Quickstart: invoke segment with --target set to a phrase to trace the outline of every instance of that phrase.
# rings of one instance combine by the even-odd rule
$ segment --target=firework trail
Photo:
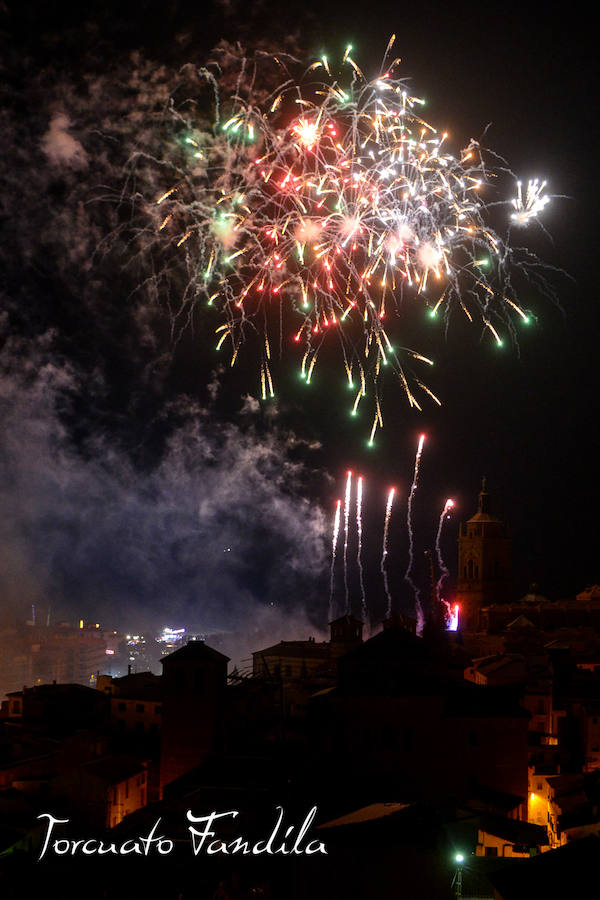
[[[422,394],[440,402],[412,366],[433,361],[403,345],[402,334],[388,334],[386,321],[397,330],[398,318],[387,314],[407,295],[419,298],[434,319],[441,312],[447,322],[452,308],[459,308],[502,345],[502,332],[515,336],[514,313],[527,323],[529,316],[521,307],[510,275],[518,269],[543,295],[553,296],[536,257],[524,248],[514,248],[496,231],[488,221],[489,207],[503,202],[514,209],[508,223],[529,224],[545,207],[544,184],[531,181],[524,201],[519,183],[515,200],[484,200],[508,170],[492,168],[496,158],[473,140],[459,153],[448,152],[447,137],[421,117],[423,102],[396,73],[399,59],[384,64],[375,78],[366,79],[347,48],[337,73],[325,57],[313,63],[298,80],[290,71],[291,61],[273,57],[287,80],[271,94],[259,91],[258,54],[252,60],[238,53],[239,77],[224,84],[208,68],[198,72],[214,107],[213,127],[195,123],[192,110],[207,107],[205,97],[170,106],[178,151],[172,158],[153,161],[174,177],[157,198],[138,233],[145,248],[167,260],[157,285],[175,268],[182,267],[189,280],[173,317],[184,327],[198,304],[206,304],[221,317],[216,329],[217,348],[228,347],[232,366],[247,335],[259,349],[259,386],[263,401],[275,395],[271,371],[272,333],[289,335],[290,345],[302,345],[300,376],[310,385],[323,341],[335,334],[340,340],[347,383],[355,393],[352,415],[367,395],[374,413],[369,443],[383,423],[379,383],[386,371],[395,373],[410,406],[421,410]],[[152,165],[152,159],[139,153],[140,165]]]
[[[350,604],[348,580],[347,559],[349,524],[352,478],[352,471],[348,471],[347,476],[344,505],[344,538],[343,557],[344,579],[346,606],[346,613],[350,614]]]
[[[459,623],[459,606],[456,602],[452,607],[448,603],[449,614],[449,618],[447,624],[447,631],[457,631]]]
[[[330,583],[329,621],[333,620],[334,616],[333,597],[334,599],[334,586],[335,564],[338,539],[340,522],[341,508],[341,501],[339,498],[337,501],[333,529],[332,552]]]
[[[383,537],[383,544],[380,570],[383,576],[384,584],[388,603],[387,608],[387,618],[391,617],[392,609],[392,600],[389,587],[386,565],[385,565],[388,552],[387,546],[388,544],[388,533],[391,514],[395,493],[395,489],[391,488],[388,494],[385,517]]]
[[[438,602],[444,605],[446,613],[446,625],[449,630],[457,630],[451,627],[454,620],[453,609],[450,603],[445,600],[441,594],[443,583],[450,573],[444,562],[441,550],[441,537],[444,520],[449,517],[449,512],[454,506],[454,501],[451,499],[447,499],[440,516],[436,538],[435,546],[440,575],[436,584],[436,597]]]
[[[362,505],[363,477],[359,476],[357,484],[356,511],[356,520],[358,541],[357,556],[357,561],[359,573],[359,579],[361,594],[361,615],[366,628],[368,628],[368,614],[365,589],[363,575],[362,552]]]
[[[415,493],[417,489],[419,472],[421,457],[426,436],[422,434],[419,439],[415,462],[413,477],[408,499],[407,508],[407,527],[409,538],[409,557],[408,566],[405,574],[404,579],[412,588],[415,596],[415,607],[417,615],[417,629],[420,634],[424,623],[424,617],[419,597],[419,590],[411,576],[414,560],[414,535],[412,521],[412,506]]]
[[[441,591],[444,580],[449,576],[449,571],[444,562],[441,550],[441,537],[444,520],[449,517],[449,512],[454,506],[454,501],[451,499],[447,499],[440,515],[435,546],[438,564],[441,573],[436,585],[436,594],[438,601],[441,600]]]

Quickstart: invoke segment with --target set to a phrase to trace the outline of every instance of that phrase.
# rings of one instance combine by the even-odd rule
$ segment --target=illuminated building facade
[[[0,630],[0,694],[22,689],[24,685],[29,686],[53,682],[62,683],[94,684],[96,673],[104,670],[107,664],[107,650],[111,650],[106,634],[96,622],[90,625],[81,622],[79,627],[74,627],[65,622],[50,626],[30,623]]]

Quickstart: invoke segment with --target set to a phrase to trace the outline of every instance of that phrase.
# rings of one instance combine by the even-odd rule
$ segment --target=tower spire
[[[511,587],[511,541],[504,523],[491,513],[490,495],[487,489],[487,479],[483,477],[478,500],[478,511],[461,529],[459,540],[459,560],[456,598],[460,607],[461,628],[466,631],[477,630],[480,626],[480,612],[487,607],[510,599]]]
[[[481,513],[485,513],[489,514],[490,511],[489,506],[489,494],[487,491],[487,480],[485,476],[483,476],[482,479],[481,489],[479,493],[478,512]]]

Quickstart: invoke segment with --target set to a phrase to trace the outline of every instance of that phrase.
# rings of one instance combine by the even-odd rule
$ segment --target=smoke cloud
[[[222,399],[222,372],[213,354],[213,322],[186,322],[174,339],[173,319],[181,288],[175,272],[159,278],[141,257],[148,210],[172,182],[173,172],[162,160],[182,154],[179,135],[166,124],[172,96],[179,102],[206,82],[195,65],[155,61],[144,53],[96,38],[84,55],[78,45],[85,37],[74,22],[68,59],[47,56],[41,66],[34,55],[8,48],[0,136],[5,175],[0,214],[7,226],[0,248],[0,422],[0,618],[29,618],[32,603],[41,618],[91,619],[111,628],[157,629],[177,625],[223,635],[221,648],[235,657],[279,638],[305,637],[325,622],[327,601],[324,578],[326,552],[325,525],[314,485],[325,477],[313,460],[319,445],[303,441],[281,423],[274,403],[265,410],[251,394],[256,381]],[[233,79],[241,50],[223,42],[213,54],[215,67]],[[213,127],[199,108],[190,112],[200,128]],[[132,167],[142,149],[142,162]]]
[[[243,632],[249,636],[265,629],[282,637],[326,616],[326,597],[323,587],[326,554],[325,523],[321,509],[302,495],[303,483],[314,474],[300,455],[311,450],[292,434],[274,427],[259,435],[253,401],[249,397],[238,422],[218,423],[208,410],[185,396],[168,402],[162,413],[177,419],[155,464],[141,468],[106,435],[95,434],[77,442],[68,424],[70,409],[81,388],[81,377],[72,365],[57,360],[51,335],[33,343],[9,338],[0,359],[0,413],[4,426],[0,435],[0,593],[4,608],[26,615],[30,602],[72,618],[98,618],[111,628],[183,623],[203,631]]]
[[[85,168],[88,162],[86,153],[79,141],[72,137],[69,130],[71,124],[68,116],[63,113],[59,113],[52,118],[49,128],[42,140],[42,149],[51,164],[58,166],[65,165],[72,168]]]

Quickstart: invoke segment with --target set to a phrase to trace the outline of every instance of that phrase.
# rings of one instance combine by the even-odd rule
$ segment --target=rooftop
[[[529,847],[536,847],[547,846],[549,842],[547,832],[545,827],[527,822],[497,815],[483,815],[480,824],[480,829],[486,833],[502,839],[513,844],[519,844]]]
[[[311,658],[328,659],[330,655],[330,645],[328,641],[316,643],[313,639],[304,641],[281,641],[277,644],[261,650],[252,652],[253,657],[268,656],[272,656],[292,658]]]
[[[179,649],[160,660],[161,664],[170,664],[174,659],[178,662],[209,661],[217,663],[228,663],[230,658],[208,646],[204,641],[192,640]]]
[[[124,756],[111,756],[95,760],[84,765],[83,768],[86,772],[95,776],[111,785],[118,784],[128,779],[145,771],[145,766],[138,761],[132,758]]]
[[[115,689],[114,697],[119,699],[144,700],[159,699],[162,695],[162,683],[161,676],[155,675],[151,672],[143,672],[139,673],[135,673],[112,679],[112,685]]]
[[[324,829],[375,821],[388,817],[408,808],[410,804],[394,802],[388,802],[386,803],[374,803],[332,820],[319,825],[317,829]]]
[[[578,892],[577,885],[586,893],[594,892],[593,885],[597,884],[598,870],[598,856],[600,852],[600,839],[594,835],[579,840],[573,841],[563,847],[549,851],[538,856],[516,862],[513,866],[490,873],[488,877],[501,900],[530,900],[535,897],[554,898],[570,897]]]

